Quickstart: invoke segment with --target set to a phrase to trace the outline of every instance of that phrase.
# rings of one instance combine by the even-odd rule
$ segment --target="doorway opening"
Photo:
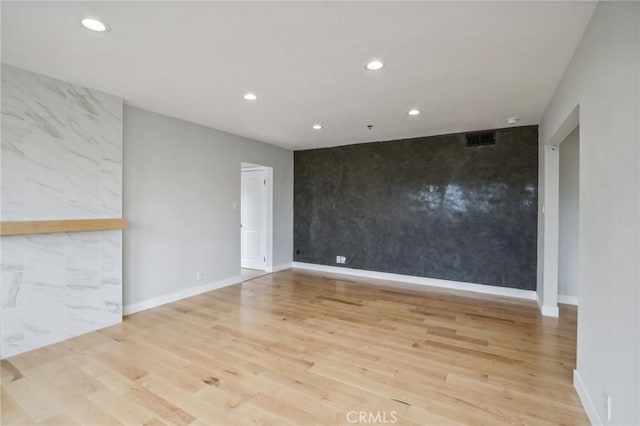
[[[559,144],[559,182],[558,247],[558,303],[577,305],[579,294],[579,207],[580,203],[579,184],[580,175],[579,168],[580,134],[578,126]]]
[[[241,276],[246,280],[254,278],[272,272],[273,200],[273,168],[253,163],[241,162],[240,228],[241,262]]]
[[[579,272],[580,254],[579,249],[580,183],[579,171],[580,157],[577,144],[581,144],[580,137],[580,121],[579,105],[576,105],[562,122],[551,136],[540,141],[541,170],[540,168],[539,204],[538,273],[537,300],[542,316],[559,317],[558,302],[577,305],[580,282]],[[560,194],[560,182],[561,178],[560,155],[561,149],[563,153],[563,195]],[[559,280],[564,279],[566,284],[568,276],[572,283],[559,288]],[[562,226],[560,217],[561,201],[563,212]],[[575,293],[575,295],[561,293],[566,291]],[[559,271],[561,261],[563,270]],[[560,242],[562,232],[563,243]]]
[[[581,328],[579,317],[580,274],[580,251],[579,247],[580,237],[580,132],[579,121],[567,136],[561,139],[557,146],[558,153],[557,170],[558,199],[557,210],[557,303],[564,305],[561,312],[576,318],[578,323],[575,337],[577,342],[578,328]],[[574,361],[577,363],[577,344]]]

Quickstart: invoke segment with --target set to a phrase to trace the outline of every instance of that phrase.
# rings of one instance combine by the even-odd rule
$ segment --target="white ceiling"
[[[537,124],[593,12],[594,2],[182,2],[2,2],[2,61],[10,64],[123,97],[128,104],[292,149],[300,149],[504,127],[506,117],[520,116],[519,125]],[[92,33],[78,23],[84,16],[99,17],[113,28],[107,33]],[[377,72],[366,71],[364,65],[373,58],[384,60],[385,68]],[[259,99],[252,103],[242,99],[247,90],[257,93]],[[405,112],[416,106],[423,114],[410,118]],[[311,124],[319,122],[325,127],[320,131],[311,131]]]

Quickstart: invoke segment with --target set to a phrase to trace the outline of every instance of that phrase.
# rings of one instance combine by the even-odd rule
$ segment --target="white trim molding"
[[[390,281],[422,285],[466,291],[531,300],[536,300],[537,296],[536,291],[471,283],[405,275],[341,267],[314,264],[299,262],[293,262],[294,268],[361,277]]]
[[[291,268],[293,267],[293,263],[291,262],[287,262],[289,263],[284,263],[267,269],[267,272],[272,273],[273,273]]]
[[[537,303],[541,313],[543,316],[550,317],[558,318],[559,316],[559,308],[556,303],[556,305],[544,305],[536,293],[536,297],[535,299]]]
[[[543,316],[557,318],[559,317],[559,310],[558,306],[541,305],[540,308],[541,313]]]
[[[584,383],[577,369],[574,369],[574,378],[573,383],[577,393],[580,399],[591,424],[595,426],[599,426],[604,424],[599,415]]]
[[[579,300],[577,296],[563,295],[558,294],[558,303],[572,305],[578,306]]]
[[[207,292],[225,287],[242,282],[243,281],[242,276],[238,275],[229,278],[198,286],[186,289],[160,296],[140,302],[135,303],[124,306],[123,311],[124,316],[163,305]]]

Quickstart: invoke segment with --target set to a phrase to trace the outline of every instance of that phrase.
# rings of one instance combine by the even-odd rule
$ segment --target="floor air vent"
[[[474,147],[490,145],[494,145],[496,142],[495,131],[484,131],[482,132],[477,132],[469,133],[465,134],[465,147]]]

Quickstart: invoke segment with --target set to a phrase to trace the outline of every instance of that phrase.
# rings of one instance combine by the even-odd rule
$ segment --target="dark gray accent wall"
[[[299,151],[294,153],[294,261],[303,262],[533,290],[536,284],[538,126],[496,130],[496,145],[466,148],[464,134],[457,134]],[[336,255],[347,257],[345,265],[336,265]]]

